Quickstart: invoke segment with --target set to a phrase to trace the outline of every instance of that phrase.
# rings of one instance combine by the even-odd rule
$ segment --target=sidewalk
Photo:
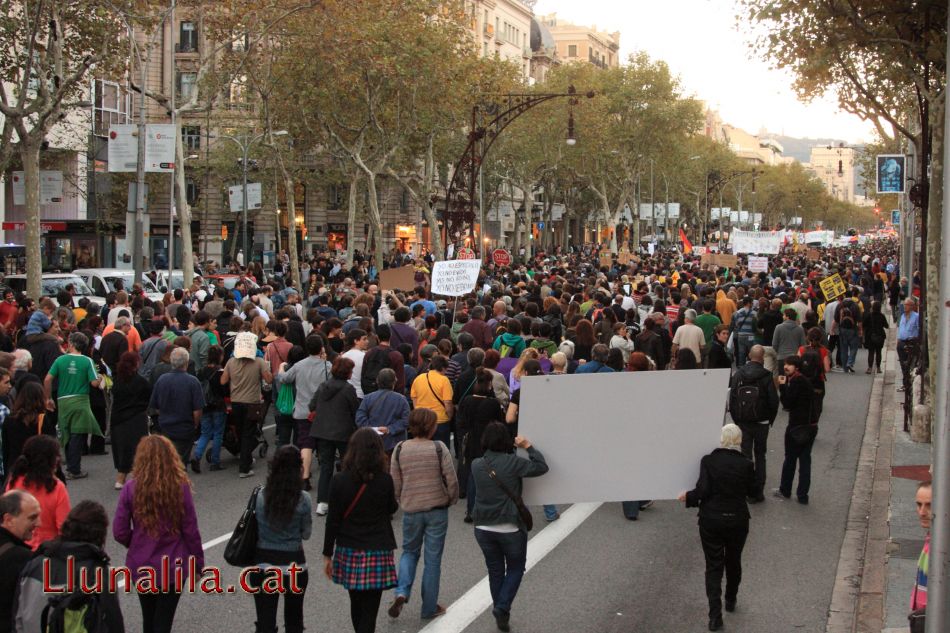
[[[916,570],[916,563],[923,545],[924,534],[916,514],[915,498],[917,482],[930,479],[931,444],[915,444],[903,430],[903,393],[898,393],[900,370],[893,341],[889,341],[883,365],[884,372],[875,376],[860,456],[826,629],[826,633],[908,633],[907,613]]]
[[[908,631],[907,616],[911,591],[914,583],[917,560],[922,549],[925,536],[916,513],[915,495],[918,482],[930,479],[931,445],[912,442],[909,433],[903,432],[903,402],[905,394],[896,392],[899,370],[895,351],[890,351],[888,361],[888,367],[895,367],[894,380],[885,386],[894,396],[892,406],[882,411],[882,435],[889,432],[893,438],[890,469],[889,523],[889,539],[885,563],[886,575],[886,586],[884,604],[884,624],[883,633],[902,633]]]

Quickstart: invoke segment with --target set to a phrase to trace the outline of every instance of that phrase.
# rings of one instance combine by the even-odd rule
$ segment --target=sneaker
[[[324,502],[318,503],[315,511],[317,515],[321,516],[325,516],[328,512],[328,503]]]
[[[560,514],[558,513],[553,514],[555,515],[549,516],[545,515],[545,520],[548,522],[552,522],[560,519]]]
[[[808,497],[806,496],[798,496],[797,499],[798,503],[799,503],[803,505],[808,505],[809,501]]]
[[[190,461],[190,466],[193,472],[197,474],[201,474],[201,466],[199,458],[192,458]]]
[[[789,499],[791,495],[787,495],[778,488],[774,489],[773,490],[772,495],[777,498],[784,499]]]
[[[209,471],[215,472],[216,471],[221,471],[227,468],[226,467],[226,466],[219,464],[211,464],[209,467]]]
[[[389,617],[394,618],[398,618],[404,605],[407,601],[407,597],[400,595],[396,595],[394,598],[387,611]]]
[[[463,520],[465,524],[466,523],[469,524],[473,523],[473,519],[471,515],[470,514],[466,514]]]
[[[896,391],[899,392],[904,392],[905,390],[906,389],[902,386],[898,386]]]
[[[249,470],[248,472],[244,473],[239,473],[239,478],[244,479],[244,478],[248,478],[254,476],[255,473],[254,470]]]
[[[124,484],[123,483],[115,482],[114,487],[115,490],[122,490],[124,486]]]
[[[647,500],[649,501],[642,502],[639,507],[641,511],[649,508],[653,506],[654,504],[654,500]]]
[[[510,614],[497,609],[493,609],[493,615],[496,621],[496,625],[499,630],[506,633],[510,630]]]
[[[737,605],[737,601],[735,599],[731,600],[727,599],[724,602],[724,607],[726,611],[731,613],[735,611]]]
[[[446,613],[446,609],[444,606],[436,604],[436,611],[429,615],[422,615],[420,619],[426,620],[430,620],[443,615]]]
[[[88,477],[88,472],[82,471],[78,473],[74,473],[67,471],[66,474],[66,479],[71,480],[82,479]]]

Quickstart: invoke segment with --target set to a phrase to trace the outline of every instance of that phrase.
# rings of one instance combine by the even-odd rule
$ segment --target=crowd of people
[[[722,627],[721,578],[726,571],[725,610],[735,609],[741,571],[741,552],[749,526],[748,504],[765,502],[767,438],[781,408],[788,411],[781,476],[774,498],[809,503],[811,456],[830,372],[855,372],[859,347],[867,348],[867,373],[878,371],[889,328],[898,325],[902,342],[915,336],[915,297],[898,267],[891,241],[774,256],[768,272],[751,273],[743,256],[730,269],[672,250],[606,263],[597,250],[527,258],[508,268],[486,264],[473,291],[457,298],[430,295],[431,260],[417,259],[414,288],[383,288],[362,256],[348,268],[328,257],[313,259],[300,284],[290,285],[286,266],[269,278],[257,264],[244,269],[233,289],[209,286],[201,278],[152,302],[138,285],[111,293],[99,310],[85,301],[75,308],[68,289],[56,297],[28,298],[6,294],[0,307],[0,422],[2,426],[2,472],[7,490],[0,505],[0,582],[13,602],[0,601],[0,630],[30,630],[44,601],[36,595],[34,554],[58,561],[74,551],[91,567],[107,565],[108,516],[96,500],[71,505],[68,483],[88,476],[81,463],[86,455],[104,454],[108,437],[119,498],[111,536],[128,549],[126,563],[133,569],[159,565],[162,555],[204,563],[189,477],[231,469],[241,478],[253,477],[256,459],[268,451],[262,424],[273,415],[276,444],[257,506],[259,564],[286,572],[306,563],[303,542],[311,536],[314,515],[325,519],[323,572],[348,591],[354,631],[373,632],[384,591],[394,589],[387,615],[396,619],[410,599],[418,562],[423,561],[419,613],[426,620],[446,613],[437,596],[451,505],[465,499],[465,516],[484,555],[498,630],[509,631],[512,606],[523,576],[531,519],[521,500],[522,478],[542,476],[549,467],[542,453],[518,432],[522,382],[533,376],[731,368],[729,412],[733,422],[722,429],[722,447],[703,460],[696,489],[681,495],[687,506],[698,506],[711,631]],[[180,594],[167,585],[159,593],[139,596],[145,633],[170,632]],[[296,593],[285,594],[284,625],[289,633],[304,631],[303,598],[309,578],[304,575]],[[278,596],[255,594],[258,633],[277,631]],[[118,602],[101,603],[111,631],[124,630]],[[847,292],[825,297],[819,282],[840,273]],[[624,502],[623,515],[635,521],[652,500]],[[402,511],[401,556],[391,522],[398,509]],[[559,520],[558,506],[543,507],[546,521]]]

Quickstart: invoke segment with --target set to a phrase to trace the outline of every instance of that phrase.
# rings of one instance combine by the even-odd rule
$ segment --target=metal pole
[[[184,169],[184,164],[176,165],[171,174],[170,193],[169,224],[168,253],[168,283],[170,288],[173,275],[175,250],[174,249],[174,223],[176,211],[175,186],[176,180],[175,169]],[[174,47],[169,45],[169,53],[171,73],[170,100],[171,122],[174,126],[177,121],[175,106],[175,80]],[[171,0],[170,16],[169,21],[170,39],[173,43],[174,37],[175,15],[176,0]],[[176,134],[181,134],[176,125],[175,130]]]
[[[486,235],[486,222],[484,204],[484,187],[482,165],[479,163],[478,172],[479,204],[479,216],[480,230],[479,232],[480,244],[475,245],[481,256],[482,261],[487,263],[488,259],[488,254],[485,241]],[[454,324],[454,315],[453,322]]]
[[[243,226],[243,241],[244,263],[245,267],[250,264],[250,252],[248,248],[248,230],[247,226],[248,206],[247,181],[248,169],[248,153],[250,145],[250,141],[245,137],[242,147],[243,151],[242,170],[242,204]]]
[[[709,208],[709,173],[707,169],[705,179],[705,210],[703,216],[703,238],[702,243],[706,243],[708,240],[708,224],[710,211]]]
[[[144,218],[146,201],[145,194],[145,158],[146,136],[146,97],[147,67],[145,57],[140,55],[141,77],[140,76],[141,87],[139,105],[140,109],[139,113],[138,134],[136,199],[135,228],[133,238],[133,279],[141,279],[144,268],[143,256]]]
[[[937,347],[936,383],[933,390],[936,395],[933,416],[933,461],[932,514],[930,560],[928,571],[929,598],[927,604],[926,633],[943,633],[950,625],[950,514],[950,421],[948,407],[948,384],[950,380],[950,307],[945,300],[950,294],[950,200],[944,195],[941,225],[941,236],[940,263],[936,270],[941,271],[938,296],[945,299],[943,303],[938,302],[939,309],[938,330],[934,343]],[[950,191],[950,162],[950,145],[945,143],[943,149],[943,181],[944,191]],[[945,111],[945,138],[950,138],[950,118]],[[950,40],[946,47],[950,54]]]
[[[655,243],[657,240],[657,228],[656,224],[655,201],[654,176],[654,162],[652,158],[650,159],[651,167],[650,177],[651,185],[651,208],[652,230],[653,234],[651,240]]]
[[[668,245],[674,241],[670,238],[669,215],[669,184],[665,172],[663,175],[665,183],[665,199],[664,222],[664,242]]]

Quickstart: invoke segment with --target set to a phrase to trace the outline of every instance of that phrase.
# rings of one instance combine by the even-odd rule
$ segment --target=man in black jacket
[[[799,472],[799,480],[796,492],[799,503],[808,505],[811,470],[811,451],[817,432],[817,423],[813,423],[813,402],[815,395],[814,388],[810,380],[801,373],[802,362],[799,356],[790,356],[784,360],[784,374],[780,379],[780,396],[783,407],[789,411],[788,425],[785,434],[785,456],[781,474],[780,487],[773,492],[776,497],[787,499],[791,497],[791,490],[797,465]]]
[[[742,451],[745,456],[754,460],[756,489],[756,494],[751,496],[749,501],[756,504],[765,500],[763,494],[766,476],[766,463],[767,443],[770,426],[774,421],[778,411],[779,399],[771,372],[765,369],[763,362],[765,351],[762,345],[755,345],[750,349],[747,363],[738,368],[732,378],[730,386],[730,413],[733,420],[742,430]],[[748,406],[748,399],[754,395],[754,406]]]
[[[34,554],[25,542],[31,539],[40,517],[40,506],[36,499],[28,493],[13,489],[0,497],[0,633],[7,633],[12,630],[12,606],[20,572]]]

